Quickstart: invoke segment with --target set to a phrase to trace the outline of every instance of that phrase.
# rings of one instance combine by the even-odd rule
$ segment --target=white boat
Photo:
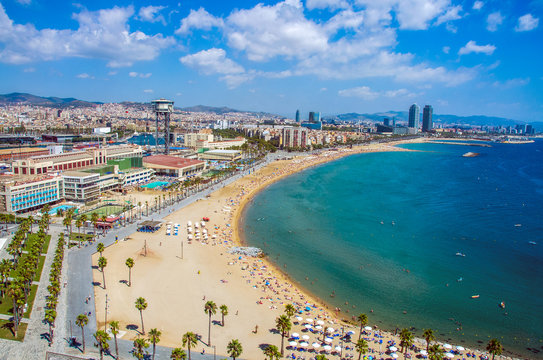
[[[466,255],[460,252],[458,252],[454,255],[458,256],[463,257],[467,256]]]

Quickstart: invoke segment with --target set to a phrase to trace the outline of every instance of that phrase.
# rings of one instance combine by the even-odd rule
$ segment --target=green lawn
[[[16,339],[12,331],[13,325],[14,324],[10,321],[6,320],[0,320],[0,338],[10,340],[23,341],[27,328],[27,324],[25,323],[21,323],[19,324],[18,335]]]
[[[13,314],[13,302],[10,296],[6,295],[2,298],[0,298],[0,313],[5,315],[12,316]],[[30,318],[31,313],[33,304],[36,294],[38,286],[32,284],[30,293],[28,299],[28,307],[23,316],[25,318]]]
[[[25,251],[29,251],[32,245],[36,240],[37,242],[38,235],[33,233],[28,235],[28,240],[23,249]],[[49,245],[51,239],[51,235],[46,235],[44,242],[42,253],[45,254],[47,253]]]
[[[42,272],[45,260],[45,256],[40,256],[39,259],[38,263],[38,267],[35,275],[33,281],[39,281],[41,277],[41,272]],[[10,272],[9,276],[11,277],[15,277],[17,273],[17,269],[15,269]],[[23,254],[19,260],[19,264],[21,264],[24,259],[29,254]]]
[[[97,213],[100,218],[105,215],[106,216],[113,215],[117,215],[123,212],[124,208],[125,207],[121,205],[117,205],[109,204],[88,212],[83,213],[87,216],[87,220],[91,220],[92,213]]]

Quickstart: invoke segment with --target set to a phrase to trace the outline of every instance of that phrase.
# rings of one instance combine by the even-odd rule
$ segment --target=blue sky
[[[113,2],[100,0],[75,2],[35,0],[0,0],[0,93],[25,92],[46,96],[73,97],[94,101],[149,101],[160,96],[172,99],[178,107],[202,104],[272,112],[293,117],[297,108],[306,116],[308,111],[320,111],[324,114],[376,112],[390,110],[407,110],[411,103],[432,104],[435,113],[444,114],[501,116],[530,122],[543,120],[543,73],[541,62],[543,55],[543,0],[369,0],[199,1],[119,1]]]

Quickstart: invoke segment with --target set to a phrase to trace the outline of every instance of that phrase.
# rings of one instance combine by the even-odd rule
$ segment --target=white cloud
[[[33,1],[31,0],[17,0],[18,3],[24,5],[28,5]]]
[[[400,29],[422,30],[427,29],[431,21],[439,16],[444,14],[449,10],[450,0],[356,0],[357,4],[364,6],[370,14],[374,23],[390,22],[391,18],[390,12],[395,12],[396,18],[400,25]]]
[[[487,18],[487,30],[493,32],[497,31],[499,24],[500,26],[503,22],[504,18],[499,11],[489,14]]]
[[[36,69],[32,67],[28,67],[30,68],[25,68],[23,71],[23,72],[28,73],[32,73],[36,71]]]
[[[153,35],[148,35],[140,31],[131,32],[127,22],[134,14],[133,7],[105,9],[92,12],[85,10],[72,16],[79,24],[78,30],[37,29],[31,24],[14,24],[0,3],[0,44],[3,45],[0,51],[0,62],[20,64],[35,61],[48,61],[71,57],[105,59],[110,67],[129,66],[138,61],[153,60],[158,56],[161,50],[173,44],[174,40],[161,34]]]
[[[163,24],[167,24],[166,23],[164,16],[159,12],[167,7],[163,6],[147,6],[141,8],[138,14],[139,20],[150,22],[153,23],[161,21]]]
[[[79,74],[75,77],[82,79],[94,79],[94,76],[92,76],[87,73],[83,73]]]
[[[448,54],[449,54],[450,50],[450,47],[448,46],[444,46],[442,49],[443,53]]]
[[[463,17],[459,14],[462,10],[462,6],[458,5],[459,6],[454,6],[449,8],[446,13],[438,17],[437,21],[436,21],[435,25],[440,25],[440,24],[460,19]]]
[[[473,53],[483,53],[487,55],[491,55],[495,50],[497,48],[493,45],[477,45],[475,41],[469,41],[465,46],[460,49],[458,53],[459,55],[463,55]]]
[[[129,76],[131,77],[148,78],[152,76],[152,73],[143,73],[133,72],[129,72]]]
[[[518,24],[515,28],[515,31],[519,32],[526,31],[530,31],[538,27],[539,22],[539,18],[535,18],[531,14],[527,14],[518,18]]]
[[[530,80],[530,78],[516,78],[505,81],[506,82],[501,82],[497,81],[493,83],[493,86],[503,89],[507,89],[509,88],[525,86],[525,85],[529,84]]]
[[[181,26],[174,32],[177,34],[185,34],[189,33],[191,29],[197,29],[209,31],[214,27],[221,28],[225,25],[223,19],[214,16],[201,7],[197,11],[191,10],[188,16],[181,21]]]
[[[324,25],[324,29],[332,35],[340,29],[351,29],[355,30],[359,28],[363,25],[365,15],[363,11],[355,12],[350,9],[340,12],[327,21]]]
[[[324,9],[328,8],[332,10],[341,9],[345,9],[349,7],[349,5],[347,1],[343,0],[306,0],[306,5],[307,9],[311,10],[316,9]]]
[[[401,89],[378,92],[371,90],[371,88],[367,86],[357,87],[338,91],[338,96],[349,97],[354,97],[361,98],[365,100],[373,100],[382,97],[392,98],[399,97],[413,97],[415,94],[410,93],[407,89]]]
[[[142,91],[145,93],[151,93],[155,92],[151,89],[146,89]]]
[[[472,9],[476,10],[480,10],[484,6],[484,2],[482,1],[475,1],[473,5]]]
[[[182,64],[196,69],[204,74],[208,75],[221,74],[220,80],[225,81],[229,88],[234,88],[247,81],[251,80],[256,75],[252,72],[246,72],[243,67],[232,60],[226,57],[226,52],[222,49],[216,48],[212,48],[208,50],[203,50],[197,53],[184,56],[179,59]]]
[[[303,13],[303,6],[299,0],[286,0],[270,7],[260,4],[251,9],[236,10],[231,13],[227,19],[226,35],[230,46],[238,50],[245,51],[249,59],[253,61],[265,61],[278,56],[289,58],[304,58],[310,55],[327,50],[328,37],[324,29],[312,21],[306,19]]]
[[[109,71],[108,74],[109,76],[113,76],[117,74],[119,72],[115,71]]]

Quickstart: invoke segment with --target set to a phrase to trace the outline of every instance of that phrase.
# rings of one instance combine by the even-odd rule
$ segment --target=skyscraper
[[[297,110],[296,111],[295,119],[296,123],[299,123],[300,121],[300,112],[301,111]]]
[[[314,123],[315,121],[315,112],[309,112],[309,117],[308,119],[309,123]]]
[[[420,107],[416,104],[414,104],[410,107],[409,112],[408,127],[411,128],[418,129],[419,125],[420,117]]]
[[[433,109],[431,105],[426,105],[423,110],[423,120],[422,131],[424,132],[428,132],[432,130],[433,128],[433,122],[432,118],[433,114]]]

